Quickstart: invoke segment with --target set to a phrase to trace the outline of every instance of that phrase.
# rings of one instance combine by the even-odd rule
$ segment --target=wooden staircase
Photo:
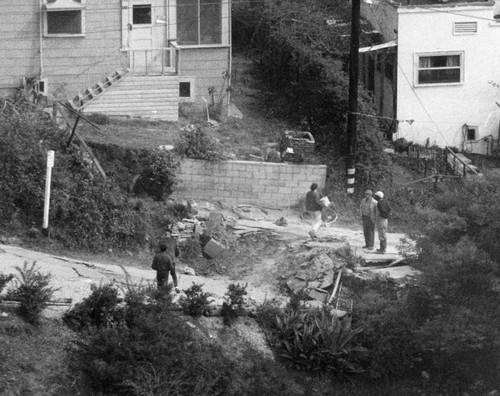
[[[98,83],[81,94],[77,95],[72,104],[74,108],[84,113],[99,113],[111,116],[125,116],[174,121],[178,121],[178,112],[179,84],[177,75],[134,76],[126,70],[116,72],[102,83]]]
[[[482,172],[474,165],[473,165],[471,160],[461,153],[455,153],[447,148],[446,153],[446,157],[447,163],[450,168],[455,175],[466,177],[470,175],[475,176],[483,176]]]

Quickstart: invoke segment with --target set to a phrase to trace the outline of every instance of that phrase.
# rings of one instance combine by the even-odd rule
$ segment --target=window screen
[[[53,11],[47,12],[47,34],[82,34],[82,11],[78,10],[73,11]]]
[[[177,0],[177,36],[179,44],[184,45],[219,44],[222,42],[222,0]]]
[[[180,82],[179,85],[179,96],[183,98],[190,98],[191,96],[191,83],[189,82]]]
[[[133,5],[133,23],[134,25],[143,24],[151,24],[152,22],[152,18],[151,5],[149,4],[147,5]]]

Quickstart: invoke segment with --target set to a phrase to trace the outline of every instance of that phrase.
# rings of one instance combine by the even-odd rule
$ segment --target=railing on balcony
[[[130,70],[134,75],[155,75],[176,74],[178,73],[179,57],[180,50],[176,42],[170,42],[169,47],[141,49],[135,48],[128,48],[123,50],[129,53]]]

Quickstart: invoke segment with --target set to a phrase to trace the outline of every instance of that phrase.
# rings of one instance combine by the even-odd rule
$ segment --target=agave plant
[[[326,308],[321,310],[289,310],[276,318],[277,323],[276,330],[272,332],[271,341],[283,357],[288,361],[293,368],[309,371],[331,372],[340,376],[363,371],[358,363],[361,354],[365,353],[366,349],[356,344],[356,336],[361,332],[362,328],[352,329],[350,318],[340,319]]]

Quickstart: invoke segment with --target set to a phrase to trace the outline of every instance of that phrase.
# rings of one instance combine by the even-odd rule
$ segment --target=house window
[[[472,126],[464,125],[465,139],[468,141],[476,141],[477,139],[477,126]]]
[[[84,5],[82,1],[72,0],[57,0],[53,1],[47,0],[44,5],[45,9],[44,18],[44,36],[51,36],[59,37],[64,36],[84,36]]]
[[[453,25],[453,34],[455,35],[459,35],[476,34],[478,30],[478,24],[475,20],[471,22],[454,22]]]
[[[461,83],[463,80],[463,53],[442,53],[438,54],[417,54],[417,78],[416,85],[443,84]]]
[[[191,97],[191,86],[190,82],[180,82],[179,85],[179,96],[183,98],[187,98]]]
[[[152,14],[151,10],[151,6],[152,5],[148,4],[141,5],[143,4],[139,5],[133,5],[133,11],[132,20],[134,25],[145,24],[150,25],[152,22],[151,14]]]
[[[188,78],[190,79],[183,78],[183,80],[179,82],[179,98],[181,102],[190,102],[194,101],[194,79],[192,78]]]
[[[177,37],[179,45],[199,45],[222,44],[222,0],[177,0]]]

